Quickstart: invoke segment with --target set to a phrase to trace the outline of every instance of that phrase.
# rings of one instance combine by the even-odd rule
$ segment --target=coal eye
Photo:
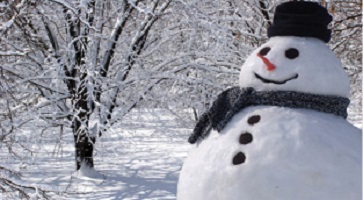
[[[291,48],[285,51],[285,56],[290,59],[294,59],[299,56],[299,52],[298,50],[294,48]]]
[[[264,56],[268,54],[268,52],[272,49],[268,47],[264,47],[266,48],[261,49],[259,53],[261,56]]]

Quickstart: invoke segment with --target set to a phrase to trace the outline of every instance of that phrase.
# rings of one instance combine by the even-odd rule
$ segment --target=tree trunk
[[[94,145],[96,141],[94,134],[90,133],[89,122],[90,116],[94,109],[94,103],[88,100],[89,96],[87,86],[87,82],[86,78],[87,76],[87,72],[85,72],[80,75],[80,83],[77,89],[77,93],[75,94],[73,102],[74,102],[73,108],[73,112],[76,113],[73,119],[72,125],[73,125],[74,142],[75,146],[75,151],[76,169],[80,170],[82,166],[84,167],[93,168],[94,166],[93,157],[93,153]]]
[[[75,147],[75,151],[76,159],[75,157],[76,163],[76,170],[80,170],[82,166],[85,167],[92,168],[94,167],[93,154],[94,146],[96,139],[95,137],[90,137],[88,133],[84,132],[84,133],[74,135]]]

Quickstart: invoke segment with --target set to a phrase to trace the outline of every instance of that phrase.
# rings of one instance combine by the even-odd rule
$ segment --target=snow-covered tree
[[[148,37],[151,29],[158,20],[163,16],[171,1],[167,0],[163,1],[72,1],[50,0],[48,1],[7,1],[8,4],[2,4],[2,17],[4,22],[1,27],[2,38],[0,55],[6,59],[1,69],[7,84],[4,89],[8,95],[5,99],[9,99],[9,94],[14,98],[9,107],[19,110],[17,114],[21,118],[29,121],[43,120],[50,126],[62,126],[71,127],[73,132],[76,152],[76,167],[78,171],[82,165],[93,168],[93,145],[96,141],[96,135],[101,136],[111,124],[116,107],[122,108],[115,116],[120,117],[134,107],[161,79],[145,80],[132,77],[134,66],[139,65],[143,58],[139,58],[146,49],[159,40],[149,41]],[[18,125],[10,118],[2,122],[12,126]]]
[[[334,17],[334,21],[332,24],[333,35],[332,39],[331,46],[334,51],[341,60],[345,69],[349,75],[351,82],[351,104],[350,108],[351,112],[360,116],[358,120],[362,120],[361,111],[362,113],[362,0],[355,1],[339,1],[325,2],[325,5],[329,8],[330,12]]]

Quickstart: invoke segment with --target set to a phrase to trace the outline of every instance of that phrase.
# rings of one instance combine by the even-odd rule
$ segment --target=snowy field
[[[24,179],[39,184],[53,185],[54,189],[70,192],[56,197],[56,199],[135,199],[175,199],[177,183],[183,160],[186,156],[190,146],[187,142],[187,138],[191,131],[176,123],[175,117],[165,110],[154,112],[147,110],[139,110],[130,114],[115,128],[107,135],[100,138],[96,144],[95,156],[95,167],[98,173],[89,172],[88,177],[74,173],[74,151],[72,135],[69,130],[62,136],[58,136],[59,132],[45,133],[39,138],[30,138],[25,135],[19,136],[19,140],[27,140],[32,153],[24,153],[25,160],[21,163],[15,162],[2,147],[0,156],[1,164],[6,164],[22,171]],[[354,121],[355,125],[361,128],[362,124],[361,115],[351,115],[349,119]],[[5,199],[0,192],[0,200]]]
[[[34,142],[33,138],[21,137],[34,143],[31,148],[34,153],[30,155],[22,163],[14,163],[12,158],[5,153],[4,146],[0,154],[1,164],[7,164],[22,170],[24,179],[40,184],[48,184],[75,194],[64,194],[61,199],[168,199],[175,199],[177,181],[183,160],[187,155],[189,146],[187,140],[190,130],[177,125],[174,118],[166,111],[161,111],[157,113],[145,111],[137,111],[126,117],[121,125],[120,123],[117,129],[113,129],[110,134],[100,138],[96,144],[95,156],[95,168],[100,174],[90,172],[86,177],[74,173],[75,164],[74,158],[73,135],[69,132],[60,138],[57,134],[45,134]]]

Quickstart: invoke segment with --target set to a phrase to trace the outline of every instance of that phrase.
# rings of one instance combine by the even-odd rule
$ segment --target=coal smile
[[[258,74],[256,73],[254,73],[256,78],[260,80],[264,83],[271,84],[269,83],[280,85],[284,84],[289,81],[295,79],[299,78],[298,77],[298,74],[296,74],[290,78],[280,81],[278,80],[273,80],[264,78]]]

